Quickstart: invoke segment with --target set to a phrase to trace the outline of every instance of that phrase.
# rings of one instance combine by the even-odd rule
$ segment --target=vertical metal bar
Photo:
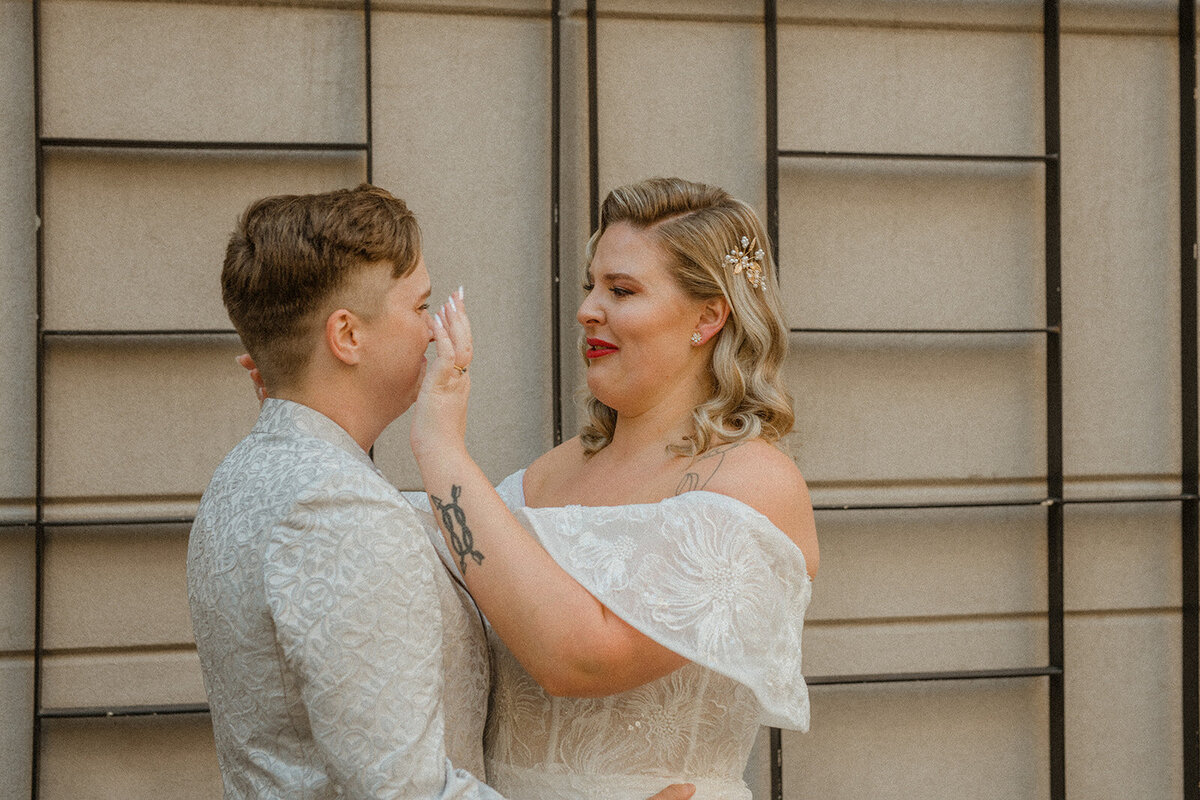
[[[35,393],[35,561],[33,669],[31,756],[31,799],[37,800],[39,795],[42,739],[42,727],[39,712],[42,701],[44,578],[46,535],[44,516],[45,481],[44,470],[45,428],[45,340],[42,334],[44,313],[44,201],[45,167],[42,143],[43,125],[41,27],[41,0],[32,0],[32,35],[34,102],[36,239],[35,244],[36,320]]]
[[[776,279],[780,279],[779,204],[778,88],[777,11],[776,0],[764,0],[764,18],[766,98],[765,124],[766,128],[766,155],[767,231],[776,261]]]
[[[366,179],[367,183],[373,183],[373,109],[372,84],[372,9],[371,0],[363,0],[364,56],[365,69],[364,92],[365,119],[366,163]]]
[[[766,137],[765,150],[766,176],[767,233],[776,262],[776,280],[780,280],[779,203],[778,92],[777,9],[776,0],[763,0],[765,88],[765,117]],[[771,728],[769,733],[770,753],[770,800],[783,800],[783,788],[782,767],[783,760],[781,732],[779,728]]]
[[[372,83],[372,34],[371,29],[372,11],[371,0],[363,0],[364,92],[364,117],[366,152],[365,179],[367,183],[373,183],[373,106]],[[373,443],[368,450],[368,456],[372,461],[376,461],[376,450]]]
[[[588,103],[589,164],[590,232],[596,231],[599,226],[599,184],[598,81],[597,48],[597,8],[596,0],[587,0],[587,81]]]
[[[1060,158],[1047,159],[1045,169],[1045,293],[1047,338],[1046,375],[1047,495],[1052,501],[1047,510],[1048,657],[1049,665],[1060,670],[1049,677],[1049,740],[1050,796],[1052,800],[1065,800],[1064,600],[1063,536],[1064,508],[1061,501],[1063,495],[1061,229]],[[1044,149],[1046,153],[1060,156],[1059,31],[1058,0],[1043,0],[1043,21]]]
[[[551,306],[550,310],[551,324],[552,430],[554,447],[563,442],[562,362],[561,297],[560,235],[561,231],[560,213],[561,205],[561,0],[552,0],[551,9],[551,222],[550,230]]]
[[[780,728],[770,728],[770,767],[771,785],[770,794],[771,800],[783,800],[782,764],[783,764],[781,733]]]
[[[1181,491],[1194,498],[1200,489],[1200,438],[1198,429],[1197,322],[1197,133],[1195,10],[1194,0],[1179,0],[1178,9],[1180,159],[1181,413]],[[1186,800],[1200,800],[1200,573],[1200,500],[1184,498],[1181,508],[1181,551],[1182,561],[1181,602],[1183,795]]]

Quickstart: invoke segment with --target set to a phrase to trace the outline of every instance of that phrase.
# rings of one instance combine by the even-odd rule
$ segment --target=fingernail
[[[448,303],[452,311],[458,311],[455,303],[453,294],[448,297]]]
[[[464,287],[461,284],[457,291],[459,299],[461,300],[465,299]]]
[[[435,324],[440,328],[444,328],[444,324],[441,318],[441,312],[439,312],[434,315]]]

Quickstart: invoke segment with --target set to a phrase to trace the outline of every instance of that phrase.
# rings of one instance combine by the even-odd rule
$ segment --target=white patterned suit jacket
[[[282,798],[499,798],[474,775],[483,777],[482,738],[488,687],[486,643],[474,605],[457,587],[434,545],[444,546],[431,518],[424,517],[386,480],[349,434],[329,418],[300,404],[268,398],[252,431],[221,463],[201,501],[188,546],[189,601],[227,800]]]

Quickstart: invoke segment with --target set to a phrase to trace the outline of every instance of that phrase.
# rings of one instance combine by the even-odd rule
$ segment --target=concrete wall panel
[[[138,342],[70,341],[56,343],[47,358],[47,494],[57,500],[96,498],[116,495],[142,497],[187,496],[195,503],[221,459],[252,427],[259,408],[246,374],[233,360],[243,350],[235,337],[216,341],[160,340],[149,343]]]
[[[55,529],[49,534],[45,554],[46,598],[43,611],[45,646],[51,650],[192,643],[192,633],[187,596],[186,575],[187,527],[139,527],[73,528]]]
[[[899,800],[917,797],[972,798],[986,800],[1045,797],[1048,791],[1046,691],[1044,681],[1024,679],[1007,681],[820,688],[813,693],[813,729],[807,736],[784,732],[784,796],[847,800],[869,797],[875,800]]]
[[[1039,328],[1044,326],[1043,168],[1039,165],[975,165],[851,160],[792,160],[780,166],[781,287],[791,327],[943,328]]]
[[[1064,428],[1066,471],[1078,475],[1127,475],[1139,473],[1178,473],[1179,455],[1178,201],[1177,172],[1176,52],[1170,38],[1137,36],[1070,36],[1063,39],[1063,184]]]
[[[313,192],[358,185],[366,175],[362,156],[155,152],[147,153],[104,152],[55,153],[46,163],[46,328],[232,328],[221,301],[220,276],[227,241],[241,213],[251,201],[269,195]]]
[[[35,581],[33,528],[17,532],[7,529],[0,529],[0,651],[23,651],[32,649],[34,634],[34,595]]]
[[[1040,341],[1010,337],[827,337],[818,335],[798,337],[785,379],[795,398],[799,430],[794,447],[797,460],[810,483],[845,482],[874,484],[939,482],[971,476],[970,484],[1009,480],[1045,472],[1044,354]],[[944,495],[959,487],[941,489]]]
[[[786,25],[780,29],[780,145],[782,149],[943,153],[1041,153],[1041,37],[1035,34],[961,30],[927,30],[887,27],[839,27]]]
[[[35,491],[35,425],[36,282],[31,278],[35,261],[36,222],[31,5],[27,0],[3,0],[0,4],[0,108],[6,109],[0,116],[0,196],[5,199],[0,205],[0,319],[6,320],[0,331],[0,441],[0,518],[30,518],[29,502]]]
[[[168,649],[161,648],[130,651],[109,651],[53,654],[43,664],[43,705],[53,708],[98,707],[205,703],[206,699],[198,656],[192,648]]]
[[[1072,797],[1089,798],[1128,797],[1178,797],[1183,795],[1180,699],[1180,630],[1178,613],[1150,613],[1142,614],[1070,616],[1066,631],[1066,748],[1067,782]]]
[[[947,509],[916,511],[827,511],[816,514],[821,543],[821,570],[816,583],[810,620],[893,619],[945,614],[950,609],[957,615],[984,615],[1044,611],[1046,603],[1045,511],[1038,507],[1007,509]]]
[[[0,773],[5,779],[0,782],[0,800],[27,800],[30,796],[31,760],[31,741],[33,710],[33,662],[31,656],[0,656]]]
[[[762,36],[760,26],[679,21],[604,19],[598,25],[600,61],[598,80],[600,182],[602,195],[615,186],[655,175],[673,175],[721,186],[765,213],[765,186],[762,165],[765,132]]]
[[[1039,666],[1045,664],[1047,628],[1044,615],[959,615],[948,612],[936,617],[889,620],[856,619],[814,622],[806,627],[803,653],[805,673],[809,675],[842,675],[1013,668]],[[828,724],[841,725],[841,718],[829,717]]]
[[[376,181],[408,200],[421,222],[425,253],[434,288],[433,302],[443,302],[450,291],[464,284],[476,344],[472,372],[474,393],[467,441],[481,467],[496,482],[550,447],[549,225],[549,31],[544,21],[519,17],[454,17],[414,14],[381,14],[374,22],[379,43],[375,69]],[[407,420],[402,420],[387,432],[378,445],[379,463],[396,484],[413,489],[420,485],[407,443]]]
[[[1125,610],[1179,607],[1181,578],[1180,511],[1177,503],[1163,504],[1125,504],[1069,507],[1064,518],[1065,602],[1068,610]]]
[[[238,6],[164,2],[129,3],[100,0],[53,0],[44,4],[44,132],[50,136],[181,140],[316,141],[360,142],[364,140],[363,41],[361,14],[357,9],[291,8],[284,6]]]
[[[101,800],[137,800],[168,797],[201,800],[216,800],[222,796],[221,783],[207,717],[174,717],[52,721],[47,724],[44,735],[43,776],[40,795],[48,800],[64,800],[85,797]]]

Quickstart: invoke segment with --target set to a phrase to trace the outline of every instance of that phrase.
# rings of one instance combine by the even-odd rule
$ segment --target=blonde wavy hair
[[[699,301],[723,296],[731,307],[728,319],[716,337],[709,368],[712,385],[710,397],[692,411],[693,431],[680,443],[669,446],[671,451],[684,456],[697,456],[714,446],[759,438],[774,442],[792,431],[794,420],[792,398],[783,385],[780,372],[787,353],[788,331],[779,301],[774,262],[765,228],[751,207],[719,188],[676,178],[654,178],[613,189],[602,203],[599,227],[587,244],[586,255],[589,270],[599,240],[609,226],[623,222],[648,233],[667,257],[669,268],[681,290]],[[587,402],[588,419],[580,434],[586,456],[596,453],[611,441],[618,413],[591,395]],[[764,252],[762,289],[751,286],[744,272],[736,275],[723,259],[733,248],[741,249],[741,237],[755,238]]]

